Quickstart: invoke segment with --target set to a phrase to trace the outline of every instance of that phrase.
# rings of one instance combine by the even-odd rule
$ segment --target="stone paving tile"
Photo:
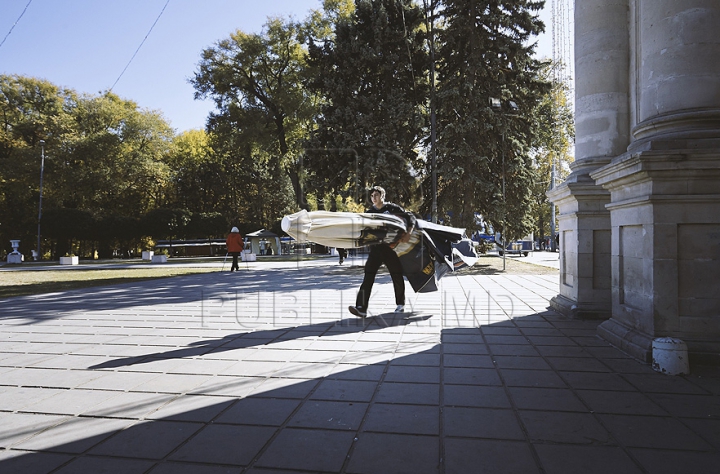
[[[23,367],[31,367],[45,360],[52,359],[55,355],[47,354],[35,354],[13,353],[6,353],[0,362],[0,366],[10,368]]]
[[[19,385],[29,387],[64,388],[73,388],[100,377],[103,374],[99,372],[75,370],[51,369],[34,368],[30,369],[16,369],[3,374],[2,384],[7,385]]]
[[[491,356],[479,355],[449,354],[444,354],[442,361],[444,367],[471,368],[495,368]]]
[[[414,404],[439,405],[440,389],[440,384],[411,383],[385,382],[379,386],[375,400],[382,403],[399,403]]]
[[[293,412],[300,406],[300,401],[295,399],[285,399],[271,398],[252,397],[239,400],[214,420],[219,423],[254,425],[279,426],[285,423]]]
[[[566,381],[569,386],[575,389],[625,391],[638,391],[633,385],[629,383],[620,375],[613,373],[570,372],[558,372],[562,378]]]
[[[507,409],[473,408],[461,407],[445,407],[443,412],[444,434],[451,437],[472,437],[492,439],[503,439],[524,440],[525,436],[514,411]]]
[[[193,394],[239,397],[244,397],[248,395],[265,381],[265,377],[253,377],[231,376],[216,375],[206,381],[188,393]]]
[[[273,377],[281,377],[305,379],[320,379],[330,374],[334,368],[335,364],[299,362],[292,361],[283,365],[273,373]]]
[[[270,378],[265,380],[259,385],[251,391],[250,396],[261,395],[266,396],[271,393],[273,397],[284,398],[303,399],[309,395],[320,382],[316,379],[307,380],[299,379],[277,378]]]
[[[374,382],[368,381],[342,380],[325,379],[321,381],[319,385],[311,395],[311,399],[362,402],[369,402],[372,398],[378,385]]]
[[[650,366],[633,359],[605,359],[601,362],[611,371],[623,374],[646,374],[657,375]]]
[[[171,401],[157,410],[147,415],[145,419],[167,420],[171,421],[210,422],[235,402],[235,399],[227,397],[222,397],[191,395],[185,395]]]
[[[520,410],[519,415],[527,430],[530,440],[535,442],[592,445],[613,445],[617,444],[610,433],[602,426],[592,414],[551,411],[538,411]]]
[[[416,366],[435,367],[439,366],[440,360],[440,355],[433,353],[417,353],[415,354],[399,354],[391,361],[391,365],[405,365]]]
[[[305,470],[313,472],[339,472],[344,463],[355,436],[354,432],[289,428],[281,431],[263,453],[257,462],[257,467],[266,467],[296,469]],[[310,451],[313,455],[309,456]]]
[[[631,414],[661,416],[667,416],[667,412],[651,400],[647,395],[638,392],[595,390],[577,390],[576,393],[589,407],[593,411],[597,413],[624,414]]]
[[[255,456],[275,433],[277,428],[258,426],[216,424],[207,426],[190,440],[169,456],[169,460],[213,464],[220,464],[245,466],[249,464]]]
[[[515,406],[519,409],[565,411],[588,412],[587,408],[572,390],[563,388],[545,388],[523,387],[509,387],[508,390]]]
[[[485,407],[492,408],[511,408],[511,404],[505,391],[502,387],[477,386],[469,385],[443,385],[443,397],[445,406]]]
[[[152,474],[240,474],[244,471],[242,467],[216,466],[192,463],[165,462],[158,465],[151,470]],[[284,474],[288,474],[286,470]]]
[[[106,472],[290,474],[540,472],[551,474],[568,472],[714,472],[720,447],[720,371],[694,367],[691,376],[667,377],[624,355],[594,335],[598,321],[570,321],[546,309],[557,288],[556,277],[454,276],[443,279],[443,304],[436,294],[414,295],[412,311],[401,316],[382,312],[392,310],[392,287],[386,274],[373,293],[373,305],[381,316],[360,320],[346,315],[361,275],[345,290],[336,290],[337,281],[319,266],[297,272],[256,269],[231,281],[220,273],[116,287],[73,291],[51,298],[15,299],[0,318],[0,472]],[[252,314],[240,317],[222,309],[222,301],[239,297]],[[204,288],[206,314],[200,322],[200,297],[183,298],[185,287]],[[275,281],[284,293],[263,291],[255,281]],[[292,299],[293,305],[271,314],[273,296],[279,306]],[[234,287],[239,284],[252,293],[239,296]]]
[[[594,358],[582,357],[567,357],[547,356],[546,359],[549,362],[553,369],[561,371],[586,372],[610,372],[613,370],[602,362]]]
[[[488,344],[489,351],[494,356],[527,356],[536,357],[538,354],[538,348],[531,346],[527,344]]]
[[[66,421],[69,417],[61,415],[53,415],[22,413],[8,413],[2,415],[0,419],[3,423],[0,427],[0,448],[7,448],[33,436],[38,432],[45,430]]]
[[[200,423],[178,422],[157,420],[138,423],[129,429],[118,432],[108,439],[91,449],[88,453],[92,455],[100,455],[118,457],[126,456],[131,453],[132,457],[146,459],[162,459],[168,455],[195,433],[202,429],[204,425]]]
[[[445,344],[443,342],[443,354],[481,355],[485,355],[489,353],[487,348],[482,344],[453,343]]]
[[[385,367],[380,365],[366,365],[343,363],[336,366],[327,377],[331,379],[340,379],[366,381],[379,381],[385,371]]]
[[[375,403],[370,408],[365,422],[363,426],[364,431],[391,433],[437,435],[439,434],[439,408],[435,406],[410,405]]]
[[[523,369],[546,370],[550,370],[550,367],[546,361],[537,357],[517,356],[497,355],[493,355],[493,360],[498,368],[503,369]]]
[[[712,450],[711,446],[679,421],[673,418],[656,417],[632,415],[609,415],[599,414],[599,418],[616,439],[625,446],[664,449],[699,450]]]
[[[213,375],[193,375],[171,374],[163,374],[134,387],[132,391],[145,392],[183,393],[188,392],[211,379]]]
[[[52,396],[28,405],[22,408],[22,411],[29,412],[55,414],[63,414],[78,415],[86,412],[103,403],[105,403],[118,395],[118,392],[108,391],[86,390],[76,389],[74,390],[65,390]]]
[[[681,451],[646,449],[631,449],[630,451],[639,461],[646,471],[655,474],[699,473],[711,473],[716,472],[720,463],[720,456],[717,452],[711,453]]]
[[[35,364],[32,364],[33,367],[56,369],[87,369],[96,364],[103,362],[105,358],[100,356],[89,356],[70,354],[63,354],[47,358]]]
[[[443,379],[444,383],[451,384],[489,385],[503,385],[496,369],[475,368],[460,368],[450,367],[443,370]]]
[[[429,473],[437,473],[439,465],[439,443],[436,437],[380,433],[363,433],[358,439],[354,447],[346,472],[354,474],[399,473],[403,472],[420,474]]]
[[[36,387],[13,387],[3,387],[2,399],[0,403],[0,409],[4,411],[18,411],[26,406],[51,397],[64,391],[60,389],[51,389]]]
[[[656,403],[667,410],[671,415],[681,417],[690,417],[720,419],[720,397],[713,395],[682,395],[675,393],[651,393],[647,396]]]
[[[716,419],[681,418],[680,421],[682,423],[710,444],[717,450],[720,448],[720,420]]]
[[[466,474],[471,472],[475,474],[514,474],[521,473],[526,474],[539,473],[540,471],[534,458],[530,447],[527,443],[516,441],[477,439],[457,438],[447,438],[445,442],[445,474]]]
[[[534,447],[543,466],[548,473],[559,474],[604,474],[608,473],[619,474],[640,474],[644,471],[634,462],[630,456],[619,447],[601,446],[561,445],[537,444]]]
[[[671,377],[660,378],[656,376],[658,374],[625,374],[621,377],[640,390],[650,393],[666,393],[689,394],[705,394],[706,391],[683,378]]]
[[[363,364],[363,365],[384,363],[390,361],[393,357],[392,351],[386,352],[365,352],[353,351],[344,355],[340,362],[342,364]]]
[[[356,431],[359,427],[368,408],[368,404],[357,402],[333,401],[312,400],[305,402],[286,424],[290,427],[347,430]]]
[[[578,346],[538,346],[532,355],[537,355],[539,354],[545,357],[570,358],[583,358],[590,359],[594,357],[592,354],[582,347]]]
[[[152,461],[131,459],[123,459],[113,458],[84,456],[77,458],[57,471],[54,472],[64,474],[81,473],[100,472],[110,474],[140,474],[145,472],[154,465]]]
[[[107,372],[99,377],[79,385],[78,388],[83,389],[98,389],[107,390],[130,391],[137,386],[148,382],[159,377],[161,374],[153,373],[110,372]]]
[[[126,393],[111,392],[115,395],[107,400],[96,405],[82,414],[88,416],[97,416],[119,418],[141,418],[155,411],[164,405],[175,399],[177,395],[167,394],[139,393],[130,392]]]
[[[534,387],[557,388],[565,388],[566,384],[559,375],[552,371],[548,370],[527,370],[505,369],[500,371],[505,384],[510,387]]]
[[[402,382],[425,383],[438,383],[440,379],[440,370],[436,367],[419,367],[413,366],[391,365],[388,369],[384,380],[390,382]]]
[[[294,362],[300,362],[313,363],[313,362],[334,364],[339,362],[348,354],[343,351],[314,351],[304,350],[302,351],[296,351],[297,353],[291,360]]]
[[[29,453],[22,451],[0,451],[0,465],[3,469],[3,472],[11,473],[34,474],[46,474],[73,460],[73,456],[69,455],[43,452],[37,452]],[[88,471],[77,471],[80,472],[90,472]]]

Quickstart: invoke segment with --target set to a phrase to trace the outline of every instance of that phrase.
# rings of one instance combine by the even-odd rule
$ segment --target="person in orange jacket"
[[[240,233],[238,227],[233,227],[230,233],[226,239],[226,245],[227,251],[233,258],[231,269],[231,272],[239,269],[238,261],[238,257],[244,248],[244,244],[243,237]]]

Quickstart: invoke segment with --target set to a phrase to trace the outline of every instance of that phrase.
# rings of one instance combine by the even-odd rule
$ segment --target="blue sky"
[[[0,73],[38,77],[81,93],[98,94],[110,88],[118,78],[166,4],[167,0],[0,0],[0,43],[6,38],[0,49]],[[299,20],[306,18],[311,10],[321,8],[322,0],[170,0],[164,12],[132,62],[113,89],[121,97],[135,101],[140,107],[160,111],[178,132],[194,128],[203,128],[208,113],[213,107],[212,102],[193,100],[194,90],[188,81],[195,71],[202,50],[227,37],[236,29],[259,33],[268,16],[291,16]],[[548,31],[540,40],[540,56],[551,56],[549,17],[542,15]],[[24,14],[13,28],[24,9]]]

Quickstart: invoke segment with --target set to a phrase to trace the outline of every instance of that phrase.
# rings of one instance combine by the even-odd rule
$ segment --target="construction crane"
[[[552,28],[552,57],[554,65],[554,79],[559,82],[571,85],[574,74],[573,35],[574,0],[551,0]]]

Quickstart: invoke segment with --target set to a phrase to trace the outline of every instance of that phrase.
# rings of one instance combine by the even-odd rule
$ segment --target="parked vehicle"
[[[504,255],[506,253],[509,255],[515,254],[524,256],[528,256],[530,252],[534,250],[533,246],[534,242],[533,233],[520,240],[508,242],[504,250],[501,243],[502,239],[499,234],[495,237],[495,242],[498,248],[498,252],[500,256]]]

